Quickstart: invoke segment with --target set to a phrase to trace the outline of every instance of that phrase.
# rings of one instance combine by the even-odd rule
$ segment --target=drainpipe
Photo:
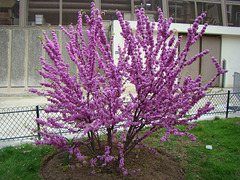
[[[222,76],[222,88],[226,87],[225,86],[226,73],[225,72]],[[226,69],[226,64],[227,62],[224,58],[223,63],[223,69]]]

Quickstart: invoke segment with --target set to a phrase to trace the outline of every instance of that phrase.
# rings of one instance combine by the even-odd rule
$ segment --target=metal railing
[[[57,113],[47,113],[43,110],[48,107],[46,106],[48,105],[40,105],[36,106],[22,107],[4,108],[0,109],[0,141],[18,139],[24,139],[34,137],[38,137],[38,139],[40,139],[40,135],[36,133],[33,133],[33,130],[36,129],[40,130],[40,126],[35,120],[36,118],[40,118],[45,119],[48,117],[57,117],[61,114]],[[60,129],[51,129],[52,132],[59,133],[59,134],[64,133],[69,133],[68,131],[64,131]]]
[[[21,107],[8,108],[4,108],[0,109],[0,141],[4,141],[18,139],[23,139],[36,137],[40,139],[40,135],[36,133],[33,133],[33,129],[38,129],[42,128],[36,123],[35,119],[40,117],[41,119],[45,119],[48,117],[57,117],[61,114],[55,113],[47,113],[43,110],[48,107],[46,105],[39,106]],[[228,92],[217,93],[213,94],[208,94],[197,103],[188,113],[188,115],[192,115],[196,114],[199,107],[203,107],[209,101],[211,101],[211,105],[215,107],[215,109],[207,113],[207,115],[225,115],[226,119],[230,113],[240,113],[240,92],[232,92],[228,91]],[[64,131],[60,129],[54,129],[53,131],[56,133],[62,133],[69,134],[68,130]]]
[[[240,112],[240,92],[234,92],[229,91],[225,92],[208,94],[197,103],[188,113],[188,115],[193,115],[197,113],[198,108],[203,107],[209,101],[211,102],[211,106],[215,107],[213,108],[215,109],[211,111],[206,114],[207,115],[225,115],[226,118],[228,118],[229,113],[235,113]]]

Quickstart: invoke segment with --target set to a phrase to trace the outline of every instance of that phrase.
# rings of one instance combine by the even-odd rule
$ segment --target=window
[[[90,10],[91,2],[93,1],[89,0],[80,0],[82,1],[76,0],[62,0],[62,23],[63,25],[76,24],[78,19],[78,12],[81,11],[89,15],[90,15]],[[83,16],[83,21],[85,24],[85,19]]]
[[[151,21],[157,21],[158,17],[157,8],[161,7],[166,17],[173,17],[175,23],[186,23],[191,24],[202,12],[206,12],[207,16],[204,21],[211,25],[219,25],[240,26],[240,0],[208,0],[210,1],[202,0],[136,0],[132,1],[128,0],[115,1],[111,0],[96,0],[96,6],[106,13],[103,19],[109,21],[117,19],[116,10],[121,10],[125,20],[136,20],[134,13],[134,9],[143,7],[146,11],[146,13]],[[0,25],[19,25],[22,27],[28,25],[32,26],[37,25],[41,25],[46,26],[63,24],[61,25],[76,24],[77,20],[78,11],[82,11],[89,15],[90,13],[90,7],[92,0],[0,0]],[[82,22],[86,23],[84,17]]]
[[[0,25],[19,25],[19,1],[15,0],[0,0]]]
[[[211,25],[223,25],[222,20],[222,15],[221,4],[211,3],[207,3],[199,2],[197,3],[197,7],[198,15],[199,15],[203,12],[205,12],[207,16],[204,19],[204,24],[205,22]]]
[[[231,26],[238,26],[239,28],[240,24],[240,5],[227,5],[227,11],[228,25]]]
[[[178,23],[193,23],[195,19],[195,11],[194,2],[182,1],[170,0],[169,3],[169,17],[173,17],[173,22]]]
[[[116,14],[116,10],[120,10],[126,20],[131,20],[131,0],[114,1],[110,0],[101,0],[101,10],[106,12],[104,17],[103,15],[103,19],[106,20],[116,20],[118,19]],[[126,18],[125,17],[129,16],[130,17]]]
[[[29,0],[28,7],[28,25],[59,25],[59,0]]]

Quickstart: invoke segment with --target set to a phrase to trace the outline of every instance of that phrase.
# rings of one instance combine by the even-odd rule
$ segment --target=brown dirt
[[[238,121],[234,123],[236,123],[236,124],[240,125],[240,121]]]
[[[182,179],[186,179],[183,171],[178,160],[173,156],[165,152],[161,152],[157,155],[145,149],[141,149],[140,152],[133,151],[125,158],[125,162],[126,168],[132,170],[141,169],[140,173],[137,174],[124,176],[117,171],[116,170],[115,166],[111,165],[108,169],[102,170],[100,173],[99,170],[101,168],[95,168],[96,172],[95,175],[91,173],[92,169],[91,167],[73,168],[75,169],[69,168],[65,168],[63,164],[64,164],[64,156],[65,156],[63,152],[56,153],[46,158],[43,163],[39,176],[43,179],[52,180],[80,179],[97,180],[103,180],[108,179],[106,180],[119,179],[131,179],[154,180],[160,180],[169,179],[167,180],[175,179],[173,180]],[[74,166],[76,164],[76,160],[74,161],[72,157],[70,165]]]

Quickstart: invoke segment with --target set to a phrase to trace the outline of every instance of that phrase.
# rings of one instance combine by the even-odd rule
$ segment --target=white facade
[[[217,26],[209,25],[204,35],[214,35],[221,36],[221,52],[220,56],[221,56],[220,60],[221,64],[225,59],[226,61],[226,69],[229,71],[225,74],[225,78],[223,86],[222,84],[222,76],[220,79],[220,85],[225,87],[226,88],[232,88],[233,86],[233,76],[234,72],[239,72],[240,74],[240,28],[238,27]],[[112,30],[113,35],[114,33],[113,53],[113,57],[116,63],[119,56],[118,53],[118,46],[119,46],[123,47],[124,41],[121,35],[120,36],[121,28],[118,21],[113,21]],[[188,24],[172,23],[171,28],[172,29],[176,30],[177,33],[187,33],[187,29],[192,25]],[[135,30],[137,22],[135,21],[130,21],[130,24],[133,30]],[[157,26],[155,26],[155,32],[157,32]],[[200,28],[198,29],[201,29],[201,25]]]
[[[227,35],[222,35],[222,51],[221,55],[222,59],[225,59],[227,63],[226,68],[228,71],[228,73],[226,75],[226,79],[225,83],[226,87],[232,87],[233,85],[233,78],[234,72],[236,72],[240,73],[240,35],[234,35],[231,34]],[[238,28],[239,30],[239,34],[240,32],[240,28]]]

